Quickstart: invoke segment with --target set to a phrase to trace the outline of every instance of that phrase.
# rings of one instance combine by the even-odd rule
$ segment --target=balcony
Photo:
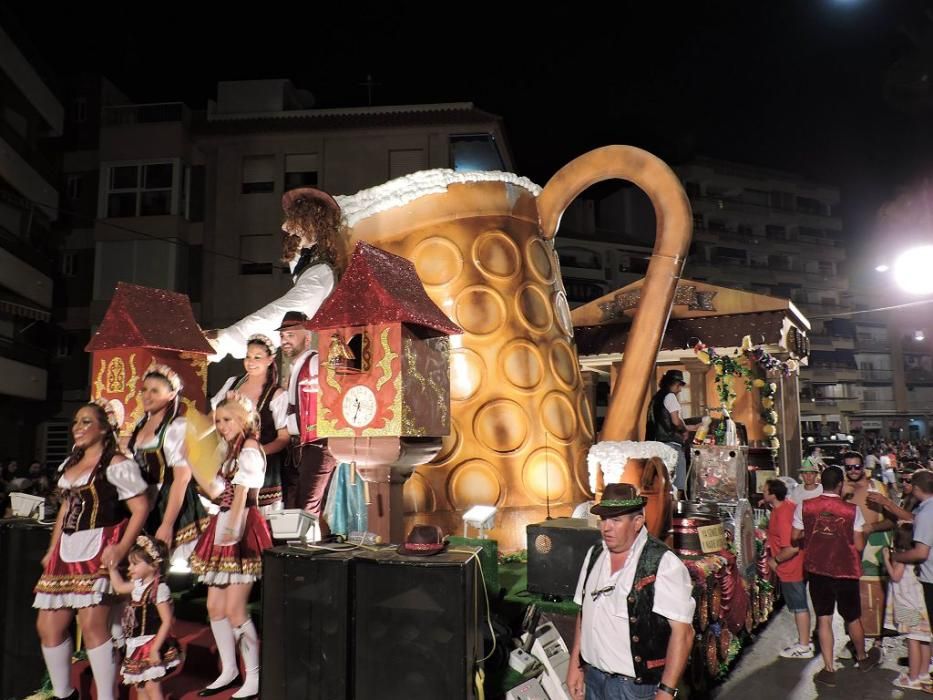
[[[919,368],[905,369],[905,382],[912,384],[933,384],[933,372]]]
[[[850,381],[857,381],[859,378],[859,371],[851,367],[839,367],[819,365],[813,365],[802,369],[803,377],[812,381],[827,383],[833,383]]]
[[[860,381],[890,383],[893,381],[893,370],[875,369],[862,369],[858,372]]]
[[[861,407],[862,411],[878,411],[880,412],[887,411],[896,412],[896,402],[893,400],[863,400],[861,403]]]
[[[859,410],[861,402],[857,397],[829,397],[825,398],[817,398],[811,401],[811,405],[815,406],[822,409],[834,409],[843,412],[853,412]]]
[[[916,399],[910,398],[908,401],[908,411],[926,414],[933,414],[933,398],[928,399],[924,398]]]
[[[871,337],[867,337],[860,335],[855,339],[855,350],[890,352],[890,341],[886,339]]]

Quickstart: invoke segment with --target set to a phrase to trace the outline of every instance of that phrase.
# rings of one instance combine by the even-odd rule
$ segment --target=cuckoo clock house
[[[165,364],[177,372],[183,383],[182,400],[185,405],[195,407],[203,412],[207,410],[207,356],[214,352],[194,317],[188,297],[183,294],[120,282],[98,330],[85,349],[92,354],[91,375],[91,398],[117,399],[124,408],[125,419],[120,431],[121,435],[128,435],[144,412],[141,397],[142,377],[151,363]]]
[[[321,361],[318,400],[318,436],[330,438],[408,438],[443,437],[450,431],[449,336],[462,332],[428,297],[411,262],[364,243],[359,243],[339,284],[306,326],[318,334]]]

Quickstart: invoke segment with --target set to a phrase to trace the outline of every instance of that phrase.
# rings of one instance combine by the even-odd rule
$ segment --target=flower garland
[[[757,366],[766,377],[770,374],[778,374],[788,377],[799,371],[799,363],[796,359],[779,360],[759,346],[753,346],[750,336],[744,336],[741,345],[731,356],[718,353],[715,349],[699,341],[694,347],[695,354],[701,362],[714,367],[717,392],[722,406],[726,412],[730,411],[736,398],[734,387],[735,380],[740,377],[744,379],[747,391],[758,389],[761,408],[760,416],[764,424],[763,433],[769,440],[770,449],[776,453],[781,446],[777,433],[778,415],[775,409],[775,396],[777,389],[777,384],[759,377],[755,379],[752,367]]]

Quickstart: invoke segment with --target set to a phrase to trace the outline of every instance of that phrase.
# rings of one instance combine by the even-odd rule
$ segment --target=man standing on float
[[[278,330],[284,317],[302,314],[311,319],[330,294],[347,264],[347,239],[339,205],[329,194],[315,188],[305,187],[288,191],[283,195],[282,204],[284,212],[282,260],[289,265],[294,285],[286,294],[228,327],[208,334],[217,352],[210,360],[219,361],[228,354],[242,358],[249,336],[260,333],[274,340],[279,340]],[[302,494],[295,494],[301,474],[299,462],[291,458],[283,471],[282,480],[287,504],[302,501]],[[283,386],[289,387],[291,371],[283,367],[282,378]],[[318,361],[315,352],[313,362]]]

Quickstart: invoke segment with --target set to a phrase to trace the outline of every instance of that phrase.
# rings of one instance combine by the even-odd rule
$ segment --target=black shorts
[[[816,616],[832,616],[835,608],[847,624],[861,618],[859,579],[840,579],[808,573],[809,591],[814,610]]]

